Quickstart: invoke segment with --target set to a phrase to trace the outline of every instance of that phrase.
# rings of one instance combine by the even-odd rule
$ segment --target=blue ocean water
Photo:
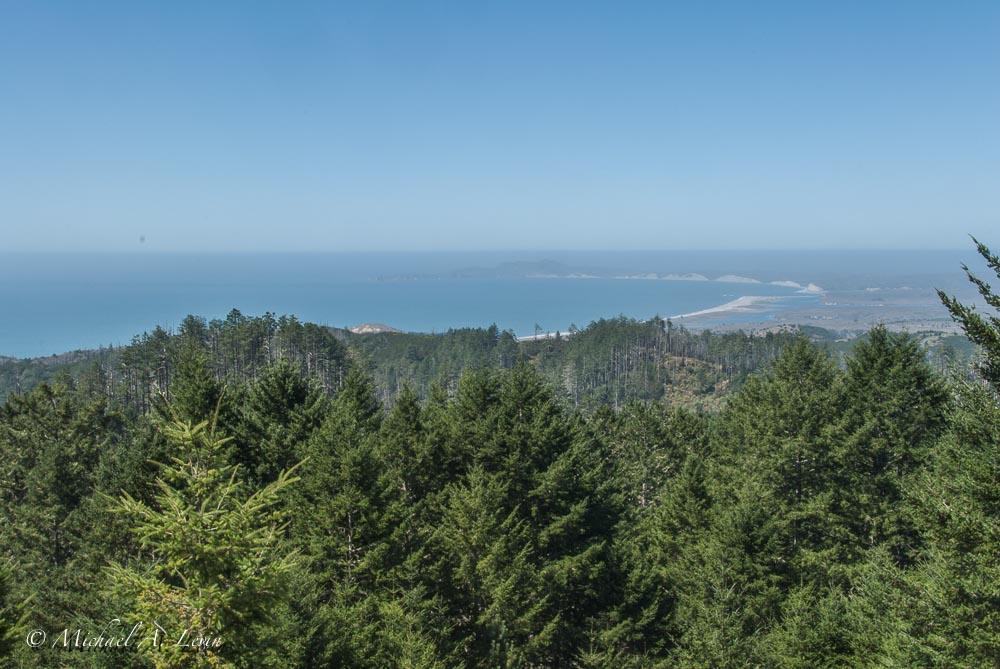
[[[383,323],[405,331],[440,332],[453,328],[495,324],[518,335],[532,334],[537,323],[545,332],[567,331],[572,323],[582,328],[593,320],[622,314],[634,318],[664,317],[706,309],[747,294],[792,296],[793,289],[769,285],[632,279],[450,278],[447,270],[494,262],[493,256],[471,257],[307,254],[301,255],[21,255],[0,257],[0,356],[35,357],[79,349],[128,343],[133,336],[160,326],[175,328],[188,313],[222,319],[233,307],[250,316],[268,312],[295,315],[302,320],[342,327],[372,322]],[[427,278],[387,280],[383,277],[416,275]]]
[[[732,273],[769,281],[868,283],[914,272],[955,271],[968,252],[635,252],[499,252],[451,254],[0,254],[0,356],[33,357],[85,348],[123,344],[156,326],[176,327],[187,314],[221,319],[234,307],[246,314],[293,314],[302,320],[342,327],[377,321],[405,331],[440,332],[456,327],[497,325],[518,335],[532,334],[537,323],[545,332],[566,331],[572,323],[582,328],[593,320],[620,315],[643,319],[657,315],[668,317],[718,306],[744,295],[780,296],[768,309],[776,311],[805,299],[792,288],[761,284],[630,279],[454,278],[457,268],[492,268],[506,261],[550,259],[582,271],[600,267],[603,276],[634,272],[700,272],[712,278]],[[729,314],[729,323],[767,318],[768,314]]]

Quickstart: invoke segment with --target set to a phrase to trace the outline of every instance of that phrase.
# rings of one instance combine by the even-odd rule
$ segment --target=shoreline
[[[756,313],[767,310],[763,306],[785,299],[781,296],[745,295],[720,305],[693,312],[668,317],[666,320],[675,321],[709,315],[728,313]],[[572,332],[548,332],[535,335],[515,336],[517,341],[536,341],[555,338],[557,334],[561,337],[567,337],[572,336]]]
[[[783,298],[775,296],[745,295],[729,302],[702,310],[673,316],[669,317],[670,320],[676,320],[692,318],[707,315],[732,312],[737,313],[753,313],[761,311],[762,305],[773,303]]]

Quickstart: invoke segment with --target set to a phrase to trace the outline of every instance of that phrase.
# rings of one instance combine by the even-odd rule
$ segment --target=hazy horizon
[[[849,253],[947,253],[956,252],[974,256],[976,252],[972,241],[967,235],[968,245],[921,247],[893,246],[853,247],[824,247],[820,246],[786,247],[777,246],[765,247],[712,247],[708,246],[690,247],[617,248],[601,247],[505,247],[425,248],[412,249],[396,248],[318,249],[313,248],[291,249],[246,248],[221,250],[201,248],[169,249],[152,248],[143,244],[131,248],[59,249],[29,248],[14,249],[0,248],[0,255],[74,255],[82,253],[93,255],[264,255],[272,254],[295,255],[323,254],[328,255],[378,255],[391,254],[410,255],[515,254],[578,253],[584,254],[597,253],[630,254],[651,253],[737,253],[744,254],[778,252],[783,253],[821,253],[826,254]]]
[[[969,298],[969,286],[959,266],[964,261],[978,271],[981,267],[969,251],[771,251],[575,252],[571,251],[378,253],[37,253],[0,254],[0,311],[18,316],[0,321],[0,356],[31,357],[125,343],[157,325],[175,329],[187,314],[222,320],[233,307],[248,315],[289,314],[310,322],[345,327],[373,321],[412,332],[444,332],[452,328],[497,326],[529,335],[534,324],[553,332],[622,314],[634,318],[666,317],[717,310],[717,321],[730,324],[793,317],[804,323],[831,325],[830,315],[842,329],[883,317],[904,318],[916,324],[947,315],[933,291],[935,287]],[[745,314],[726,306],[736,300],[764,302]],[[860,303],[846,312],[829,304]]]

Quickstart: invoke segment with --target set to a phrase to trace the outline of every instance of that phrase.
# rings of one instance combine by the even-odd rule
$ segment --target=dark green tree
[[[770,482],[750,473],[728,491],[725,499],[717,501],[711,512],[707,528],[681,557],[684,572],[678,573],[677,589],[682,593],[676,604],[675,629],[679,630],[669,662],[681,666],[743,667],[764,665],[765,650],[762,642],[779,616],[784,595],[795,580],[795,573],[787,558],[791,554],[790,539],[782,508],[783,504]]]
[[[223,397],[224,387],[216,378],[210,366],[209,358],[201,343],[192,338],[185,338],[174,363],[174,371],[169,394],[164,393],[156,406],[159,414],[166,420],[177,418],[182,420],[195,421],[211,415],[219,408]],[[221,415],[226,416],[229,407],[223,402]]]
[[[322,422],[328,410],[328,402],[316,380],[303,375],[299,367],[285,360],[280,360],[263,371],[259,378],[250,384],[241,402],[234,456],[235,461],[240,464],[248,481],[254,485],[263,485],[275,480],[280,472],[291,467],[299,458],[298,451]]]
[[[929,365],[918,342],[910,335],[889,332],[882,326],[869,331],[867,339],[856,345],[848,361],[845,381],[846,405],[838,426],[838,455],[840,474],[837,487],[839,512],[859,550],[885,543],[900,561],[912,558],[920,539],[908,516],[902,495],[907,479],[925,463],[932,445],[944,427],[948,398],[945,386]]]
[[[616,517],[605,486],[610,478],[605,449],[564,416],[540,377],[532,369],[521,366],[501,375],[482,373],[464,377],[449,413],[455,427],[450,436],[456,443],[458,475],[444,498],[433,538],[425,548],[427,594],[441,600],[446,616],[442,624],[462,622],[452,628],[449,646],[465,665],[506,666],[522,663],[550,666],[581,653],[591,621],[605,601],[610,540]]]
[[[832,522],[832,501],[836,479],[836,464],[831,432],[842,409],[841,375],[827,355],[802,337],[782,353],[771,370],[750,378],[740,392],[735,395],[721,416],[717,449],[721,460],[720,481],[727,492],[737,489],[742,481],[750,477],[769,490],[767,497],[777,504],[777,516],[772,520],[782,526],[785,539],[781,544],[790,552],[783,557],[795,569],[823,569],[842,541]]]
[[[705,454],[694,447],[680,467],[665,480],[645,506],[636,512],[623,514],[616,536],[612,563],[618,585],[614,604],[607,608],[587,660],[589,666],[643,667],[665,662],[675,650],[683,631],[677,618],[683,590],[692,591],[690,576],[695,553],[692,549],[701,539],[709,524],[711,503],[706,477]]]
[[[12,397],[0,410],[0,558],[18,577],[9,581],[8,601],[25,602],[30,598],[32,604],[25,609],[27,628],[60,629],[94,615],[106,615],[98,592],[86,586],[99,580],[100,571],[90,557],[101,552],[103,547],[90,544],[89,500],[93,492],[99,460],[103,451],[115,448],[122,437],[123,416],[109,407],[104,397],[86,399],[69,386],[41,384],[28,394]],[[54,662],[54,658],[33,653],[22,640],[15,647],[19,663]]]
[[[975,306],[964,305],[955,298],[939,290],[938,295],[954,320],[960,324],[967,337],[982,348],[985,357],[978,367],[983,377],[996,388],[1000,388],[1000,318],[996,313],[983,315],[977,311]],[[1000,297],[987,282],[972,273],[967,265],[962,265],[969,281],[975,285],[986,305],[996,310],[1000,310]],[[992,253],[986,245],[973,238],[980,255],[1000,280],[1000,257]]]
[[[13,656],[15,647],[25,627],[24,623],[27,615],[25,609],[26,601],[16,602],[12,593],[13,572],[9,564],[0,564],[0,667],[13,666],[8,664]]]
[[[956,386],[956,400],[948,422],[949,430],[935,443],[927,465],[911,477],[906,488],[926,543],[919,562],[900,579],[905,586],[894,604],[908,622],[900,644],[908,653],[907,660],[929,666],[952,666],[971,667],[1000,665],[1000,568],[996,557],[1000,554],[1000,407],[996,393],[1000,379],[1000,323],[996,316],[984,316],[939,291],[940,298],[970,339],[981,347],[983,358],[978,370],[989,385],[963,378]],[[964,268],[970,281],[976,285],[987,306],[1000,309],[1000,300],[991,286]],[[981,255],[1000,278],[1000,261],[985,245],[974,240]]]
[[[387,523],[384,467],[379,457],[378,440],[382,416],[371,381],[356,369],[348,375],[323,423],[301,447],[301,455],[309,460],[290,505],[297,511],[291,529],[293,542],[302,553],[312,586],[310,598],[316,632],[310,642],[309,661],[316,666],[363,665],[370,660],[372,640],[377,635],[379,602],[375,594],[376,583],[389,550],[386,540],[393,530]]]

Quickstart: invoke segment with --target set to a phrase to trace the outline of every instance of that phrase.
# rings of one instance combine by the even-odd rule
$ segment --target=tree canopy
[[[660,322],[603,321],[561,339],[516,343],[497,330],[455,331],[436,341],[376,335],[361,346],[288,318],[252,318],[235,311],[223,321],[186,320],[179,334],[157,332],[120,353],[129,370],[117,378],[69,374],[11,395],[0,407],[0,662],[24,667],[652,667],[997,666],[1000,662],[1000,402],[997,398],[998,321],[943,295],[945,305],[982,349],[977,372],[946,375],[930,363],[918,337],[876,326],[842,358],[803,336],[700,335]],[[141,630],[136,643],[99,649],[94,641],[115,620]],[[988,304],[997,307],[989,284],[976,282]],[[695,384],[713,385],[690,402]],[[980,244],[979,251],[997,270],[996,258]],[[36,630],[48,643],[33,647]]]

